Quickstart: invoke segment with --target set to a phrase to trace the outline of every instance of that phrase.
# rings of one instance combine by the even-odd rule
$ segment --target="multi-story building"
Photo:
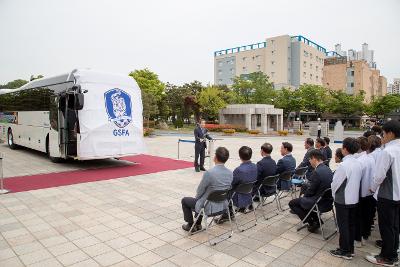
[[[300,35],[296,36],[285,35],[268,38],[263,42],[221,50],[214,52],[214,82],[219,85],[223,84],[232,85],[235,76],[245,76],[251,73],[260,71],[266,74],[274,84],[275,88],[289,87],[296,88],[303,84],[311,84],[322,85],[322,73],[324,61],[326,54],[326,49],[314,42]]]
[[[393,81],[393,83],[389,84],[388,88],[387,91],[388,89],[388,94],[400,94],[400,80],[399,78],[395,78]]]
[[[361,51],[357,51],[353,49],[349,49],[347,53],[346,52],[341,50],[341,44],[336,44],[335,47],[335,51],[338,55],[343,56],[347,56],[348,60],[354,61],[355,60],[365,60],[368,64],[370,68],[376,68],[376,63],[374,60],[374,50],[370,50],[369,51],[367,42],[362,44],[362,49]]]
[[[326,58],[324,62],[323,77],[323,86],[333,90],[343,90],[349,94],[358,94],[362,89],[365,93],[365,101],[369,102],[373,96],[381,96],[386,95],[387,81],[385,77],[380,75],[380,71],[370,67],[366,60],[349,60],[344,56],[337,56],[335,57]]]

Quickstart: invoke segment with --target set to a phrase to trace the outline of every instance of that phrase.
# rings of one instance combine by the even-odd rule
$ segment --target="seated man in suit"
[[[329,168],[330,161],[332,158],[332,151],[329,145],[330,143],[330,139],[329,137],[325,137],[323,138],[325,142],[325,149],[328,162],[327,165]]]
[[[313,168],[309,161],[309,153],[316,148],[314,148],[314,142],[312,138],[307,138],[304,143],[304,148],[307,150],[302,161],[297,168],[308,167],[306,174],[306,176],[308,179],[311,175],[314,169]]]
[[[271,154],[273,150],[273,146],[269,143],[264,143],[261,147],[261,155],[263,158],[258,162],[257,163],[257,181],[254,188],[253,195],[255,195],[254,200],[257,201],[259,200],[257,191],[259,186],[260,186],[265,177],[272,176],[276,174],[276,170],[277,168],[275,160],[271,159]],[[264,195],[271,191],[271,188],[266,188],[264,185],[259,192],[263,195]],[[273,187],[272,190],[274,190]]]
[[[232,172],[224,166],[229,157],[229,151],[224,147],[218,147],[216,150],[214,160],[215,166],[211,169],[205,172],[201,181],[197,189],[196,198],[189,197],[185,197],[181,200],[184,219],[187,223],[187,224],[182,225],[182,229],[186,231],[190,230],[194,222],[192,213],[195,211],[196,215],[200,212],[209,194],[216,190],[223,190],[230,189],[231,187],[233,176]],[[207,205],[205,212],[207,214],[220,212],[228,207],[228,202],[226,201],[222,203],[214,203],[212,202]],[[193,231],[197,231],[201,230],[202,217],[200,217],[197,221]]]
[[[291,153],[293,149],[293,148],[292,144],[287,142],[283,142],[281,146],[280,152],[283,157],[277,162],[277,174],[281,174],[289,171],[293,173],[296,167],[296,161],[294,157],[293,157]],[[291,186],[290,181],[285,181],[279,180],[277,185],[279,190],[289,190]]]
[[[257,178],[257,166],[251,162],[252,151],[251,147],[243,146],[239,150],[239,156],[242,162],[233,172],[232,189],[232,193],[236,187],[240,184],[252,182],[255,182]],[[233,202],[234,206],[239,208],[239,212],[245,212],[246,208],[252,205],[252,194],[242,194],[236,193],[233,197]],[[228,220],[229,218],[227,214],[223,214],[217,221],[218,223],[222,223]],[[233,208],[234,207],[230,207],[231,218],[234,218]]]
[[[309,153],[310,158],[310,162],[315,169],[310,178],[310,184],[303,196],[299,198],[291,200],[289,203],[289,206],[291,210],[291,213],[298,215],[301,220],[303,220],[314,204],[316,200],[320,197],[325,190],[330,187],[333,178],[333,174],[329,167],[323,164],[323,157],[322,153],[318,150],[314,150]],[[308,231],[313,232],[320,227],[317,215],[315,213],[311,213],[307,220],[308,226]],[[331,206],[334,200],[330,198],[320,202],[320,208],[324,209],[325,208]]]
[[[323,161],[327,160],[327,152],[325,148],[326,142],[325,144],[325,140],[321,138],[317,138],[316,141],[316,149],[317,149],[322,153],[323,157]]]

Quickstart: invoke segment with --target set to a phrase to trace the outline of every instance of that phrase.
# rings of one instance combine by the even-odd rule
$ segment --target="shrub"
[[[260,133],[260,131],[258,130],[249,130],[248,132],[249,134],[253,134],[256,135]]]
[[[247,130],[247,128],[239,125],[223,124],[207,124],[206,123],[205,128],[212,132],[223,132],[224,129],[233,129],[237,132],[246,132]]]
[[[155,121],[149,120],[143,120],[143,127],[148,128],[154,128],[155,126]]]
[[[184,123],[182,119],[179,119],[174,122],[174,126],[177,128],[183,128],[183,125]]]
[[[230,134],[230,135],[235,133],[236,132],[235,129],[224,129],[222,130],[224,134]]]
[[[154,129],[152,128],[144,128],[143,131],[143,135],[146,136],[150,136],[152,133],[153,135]]]
[[[280,136],[287,136],[288,135],[288,131],[286,130],[279,130],[278,133]]]

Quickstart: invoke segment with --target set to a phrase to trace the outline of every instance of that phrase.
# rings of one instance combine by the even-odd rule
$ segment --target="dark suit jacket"
[[[206,146],[206,142],[201,142],[200,139],[204,139],[206,138],[210,140],[213,139],[209,136],[208,131],[208,130],[199,126],[197,126],[194,130],[195,144],[196,146],[200,145],[204,145],[205,148]]]
[[[306,174],[306,177],[309,179],[311,175],[314,170],[314,169],[310,163],[309,160],[310,159],[309,155],[311,151],[315,149],[314,147],[310,148],[309,148],[305,154],[303,159],[301,163],[299,164],[298,168],[304,167],[308,167]]]
[[[271,156],[265,156],[267,157],[263,157],[258,163],[257,161],[257,172],[258,170],[257,179],[257,183],[260,184],[262,184],[261,183],[265,177],[271,176],[276,174],[277,165],[276,164],[275,160],[272,159]]]
[[[277,164],[277,168],[276,173],[279,174],[284,173],[282,172],[290,171],[294,172],[294,171],[296,167],[296,161],[294,157],[290,154],[285,155],[285,156],[278,160]]]
[[[324,164],[320,163],[317,167],[312,174],[310,178],[310,183],[306,191],[300,201],[300,205],[305,209],[311,209],[312,206],[318,198],[318,197],[322,195],[323,191],[330,187],[332,182],[333,176],[331,169]],[[334,200],[330,197],[321,201],[319,207],[323,210],[330,207]]]
[[[296,167],[296,161],[294,157],[290,154],[287,154],[279,160],[278,159],[277,168],[277,174],[280,174],[284,172],[289,171],[294,172],[294,171]],[[287,181],[279,180],[277,185],[279,190],[288,190],[290,187],[291,186],[290,181]]]
[[[232,188],[233,190],[239,184],[251,182],[255,182],[257,179],[257,166],[253,163],[250,161],[246,161],[248,162],[244,162],[240,165],[233,171],[233,175]],[[234,198],[233,196],[233,201],[235,206],[241,208],[247,207],[248,205],[252,204],[252,198],[251,194],[235,194]]]
[[[332,160],[332,151],[330,147],[328,146],[327,145],[324,149],[326,153],[326,157],[328,157],[325,159],[329,159],[329,161],[327,165],[329,168],[330,160],[331,158]]]

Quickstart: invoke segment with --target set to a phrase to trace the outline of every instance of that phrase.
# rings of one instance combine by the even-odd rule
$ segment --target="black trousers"
[[[321,130],[318,130],[317,133],[319,139],[321,136]]]
[[[302,220],[304,219],[310,210],[311,209],[304,209],[300,204],[300,198],[297,198],[290,201],[289,204],[290,209]],[[312,212],[309,216],[305,222],[310,223],[319,223],[317,214],[314,212]]]
[[[361,241],[361,238],[368,239],[371,234],[371,228],[374,223],[374,217],[376,210],[376,201],[372,195],[366,197],[360,198],[359,205],[357,208],[356,223],[356,227],[355,240],[357,241]]]
[[[382,246],[380,256],[386,259],[390,260],[394,260],[397,256],[397,250],[399,247],[399,215],[400,203],[395,201],[387,200],[379,198],[377,202],[378,219],[379,227],[380,232],[382,240]]]
[[[195,207],[197,200],[196,198],[190,197],[184,197],[181,201],[184,218],[185,221],[191,225],[194,223],[193,214],[194,210],[195,212]],[[202,216],[200,216],[197,221],[196,224],[201,225],[202,221]],[[197,216],[197,214],[194,215]]]
[[[194,166],[196,167],[201,166],[199,167],[204,167],[205,154],[205,150],[206,146],[205,143],[195,143],[195,157]],[[199,161],[199,157],[200,159],[200,164]]]
[[[339,247],[343,252],[348,253],[354,253],[355,228],[356,219],[357,207],[356,205],[343,205],[335,203],[337,220],[339,231]]]

